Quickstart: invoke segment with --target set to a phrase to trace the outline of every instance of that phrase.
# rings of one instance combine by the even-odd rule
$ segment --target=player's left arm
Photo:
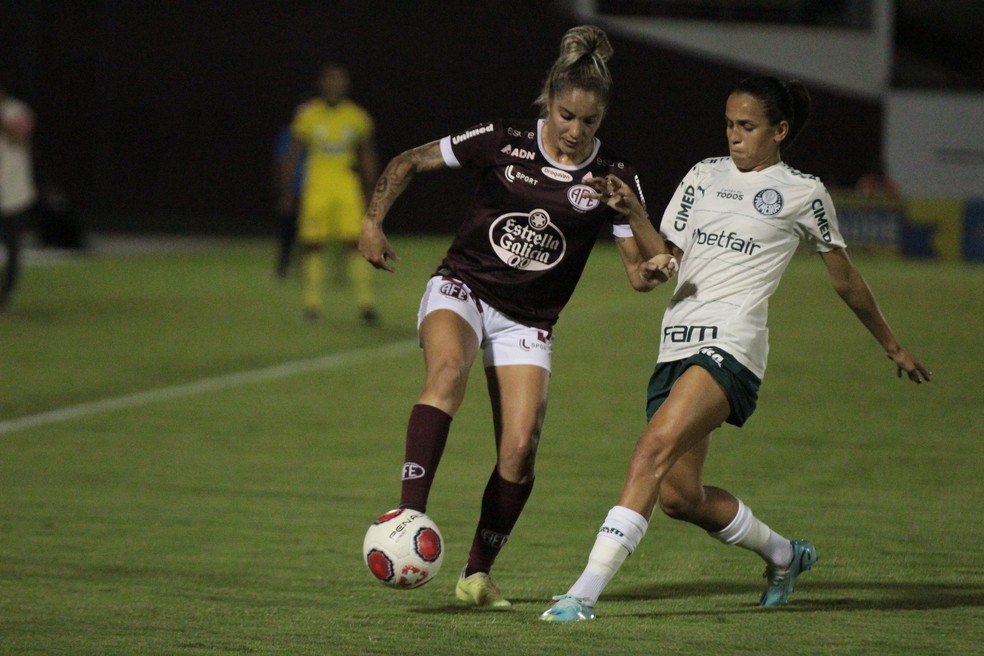
[[[672,255],[668,246],[653,226],[644,207],[630,185],[614,174],[601,177],[586,178],[583,182],[594,189],[596,198],[627,218],[633,237],[616,238],[616,243],[625,269],[633,288],[639,291],[649,291],[673,277],[677,269],[677,261]]]
[[[845,249],[836,248],[820,254],[829,274],[833,288],[884,349],[888,357],[896,363],[899,378],[905,372],[910,380],[917,383],[931,380],[933,374],[919,360],[900,344],[880,309],[876,300],[868,284],[849,258]]]
[[[615,241],[631,285],[636,291],[649,291],[672,278],[677,270],[676,259],[669,253],[656,255],[648,259],[642,254],[634,237],[616,237]]]

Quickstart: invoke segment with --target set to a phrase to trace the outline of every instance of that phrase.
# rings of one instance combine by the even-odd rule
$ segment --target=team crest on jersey
[[[574,185],[568,189],[567,196],[569,201],[574,208],[579,211],[585,212],[597,207],[601,202],[591,196],[596,193],[592,188],[586,185]]]
[[[754,196],[753,205],[758,212],[766,216],[773,216],[779,213],[783,206],[783,197],[777,190],[769,188],[760,191]]]
[[[501,216],[493,222],[489,232],[490,243],[497,256],[511,268],[533,271],[544,271],[554,267],[562,260],[566,251],[566,240],[562,232],[551,222],[549,213],[541,209],[536,209],[529,213],[508,213]]]

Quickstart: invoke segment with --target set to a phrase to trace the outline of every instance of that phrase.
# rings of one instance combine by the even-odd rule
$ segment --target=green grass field
[[[446,536],[445,568],[431,584],[411,592],[394,592],[372,581],[360,558],[361,540],[371,519],[397,503],[405,421],[421,384],[421,359],[415,345],[415,311],[425,281],[449,241],[445,238],[394,239],[403,260],[396,275],[379,273],[382,329],[360,328],[347,289],[331,286],[331,315],[318,326],[300,322],[297,282],[272,283],[273,242],[220,242],[189,249],[108,253],[36,263],[25,270],[21,292],[0,322],[0,654],[722,654],[979,654],[984,637],[984,404],[980,330],[984,306],[984,267],[856,255],[897,334],[936,373],[934,383],[918,386],[895,377],[894,367],[831,289],[816,257],[797,256],[772,304],[772,356],[756,414],[744,429],[720,429],[706,472],[707,482],[730,488],[777,531],[815,541],[821,558],[783,610],[757,608],[763,566],[752,553],[723,546],[692,527],[656,517],[644,542],[605,592],[595,622],[558,626],[537,621],[550,596],[564,591],[580,572],[600,521],[617,497],[629,453],[643,422],[645,385],[655,359],[659,321],[668,289],[642,295],[630,290],[613,247],[600,246],[557,330],[554,377],[534,493],[494,573],[515,608],[492,614],[461,606],[452,595],[494,456],[484,383],[479,371],[456,421],[428,509]]]

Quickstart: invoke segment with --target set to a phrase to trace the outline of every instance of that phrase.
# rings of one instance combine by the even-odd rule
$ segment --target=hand
[[[395,273],[395,268],[387,262],[388,259],[398,263],[400,259],[393,250],[380,226],[368,218],[363,218],[358,248],[361,255],[376,268]]]
[[[594,177],[589,174],[581,181],[596,191],[592,197],[603,202],[610,207],[623,214],[644,213],[642,206],[632,189],[619,178],[612,174],[601,177]]]
[[[643,263],[641,273],[643,279],[656,285],[664,283],[670,280],[676,273],[679,267],[675,258],[669,254],[660,254],[651,258]]]
[[[895,362],[897,366],[897,376],[901,378],[904,371],[910,380],[918,384],[922,383],[923,381],[930,382],[932,378],[932,372],[926,367],[916,358],[904,348],[900,348],[897,352],[887,354],[889,358]]]

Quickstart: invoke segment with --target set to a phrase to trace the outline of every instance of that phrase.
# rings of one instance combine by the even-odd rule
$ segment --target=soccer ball
[[[373,576],[385,585],[399,589],[410,589],[422,586],[433,578],[439,572],[443,558],[443,540],[437,525],[424,513],[409,509],[394,509],[377,518],[368,529],[363,542],[363,554],[365,563]]]

